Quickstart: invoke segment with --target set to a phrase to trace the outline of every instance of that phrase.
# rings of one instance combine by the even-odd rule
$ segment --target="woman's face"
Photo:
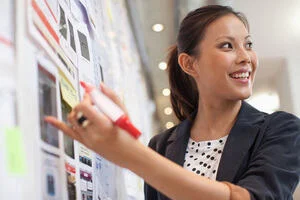
[[[222,17],[218,19],[209,25],[206,30],[205,35],[198,47],[199,55],[194,63],[197,74],[195,78],[199,89],[201,98],[205,95],[225,100],[239,100],[248,98],[252,93],[252,88],[255,74],[258,63],[256,54],[252,49],[252,41],[247,29],[243,23],[235,16],[230,14]]]

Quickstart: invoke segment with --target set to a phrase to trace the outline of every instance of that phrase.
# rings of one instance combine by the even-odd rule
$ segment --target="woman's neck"
[[[196,141],[200,141],[211,140],[217,139],[229,134],[230,131],[236,120],[237,115],[240,109],[242,102],[241,100],[235,101],[209,101],[199,100],[198,112],[191,129],[191,138]]]

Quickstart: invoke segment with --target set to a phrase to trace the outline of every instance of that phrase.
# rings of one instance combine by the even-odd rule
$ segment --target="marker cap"
[[[141,132],[135,127],[134,126],[126,115],[123,115],[114,123],[118,126],[127,131],[135,138],[137,139],[141,134]]]
[[[94,88],[94,87],[88,84],[83,81],[80,81],[80,85],[84,88],[87,93],[90,93]]]

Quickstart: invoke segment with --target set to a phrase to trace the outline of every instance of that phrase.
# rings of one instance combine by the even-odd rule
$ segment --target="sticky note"
[[[113,16],[111,8],[111,4],[110,1],[108,1],[107,10],[108,15],[111,22],[113,21]]]
[[[62,76],[60,76],[60,86],[63,100],[67,103],[72,107],[76,106],[77,105],[79,101],[77,92],[69,82]]]
[[[25,150],[21,132],[19,128],[17,127],[13,127],[11,128],[7,128],[4,130],[5,146],[5,150],[7,169],[10,174],[23,175],[26,173],[26,165]]]

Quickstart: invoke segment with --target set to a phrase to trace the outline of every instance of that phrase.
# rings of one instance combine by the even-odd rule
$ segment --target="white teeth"
[[[249,78],[250,73],[249,72],[245,72],[243,73],[238,73],[231,75],[233,78]]]

